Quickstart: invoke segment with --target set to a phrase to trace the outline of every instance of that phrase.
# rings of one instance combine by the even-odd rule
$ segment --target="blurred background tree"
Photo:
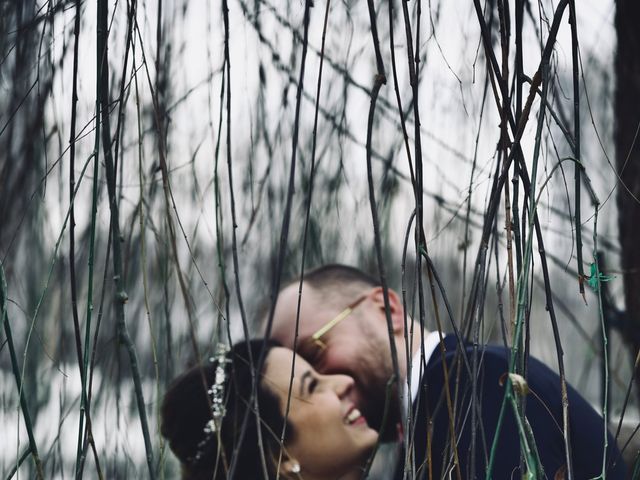
[[[627,318],[638,319],[637,272],[638,178],[636,162],[638,63],[637,7],[632,1],[600,2],[497,0],[456,5],[449,2],[371,2],[372,12],[364,2],[289,2],[226,0],[219,2],[32,0],[0,3],[0,256],[7,281],[0,351],[0,425],[9,446],[0,452],[0,470],[9,478],[15,469],[28,476],[38,473],[31,454],[36,446],[45,477],[102,477],[174,476],[177,470],[158,433],[157,405],[168,382],[187,365],[207,357],[216,345],[262,332],[259,316],[279,283],[323,262],[350,262],[378,276],[382,257],[389,285],[406,293],[408,310],[433,330],[438,324],[429,282],[437,274],[451,309],[436,286],[441,323],[447,331],[455,326],[477,342],[522,343],[525,352],[546,360],[601,410],[608,385],[612,427],[636,428],[638,411],[635,395],[627,402],[639,340],[636,321],[617,322],[601,316],[599,274],[618,276],[607,284],[611,304],[626,302]],[[605,253],[607,270],[599,273],[595,249]],[[608,332],[610,356],[605,363],[603,334]],[[523,326],[522,336],[514,337],[516,322]]]
[[[637,225],[640,218],[640,203],[637,196],[640,191],[640,167],[638,160],[640,149],[638,142],[638,130],[640,126],[640,115],[630,99],[640,96],[640,59],[637,54],[640,48],[640,33],[632,25],[640,16],[640,6],[635,2],[617,0],[615,22],[618,43],[615,60],[616,85],[615,104],[615,131],[616,167],[619,174],[619,182],[617,193],[619,233],[621,265],[624,271],[624,298],[626,309],[626,320],[624,324],[625,338],[636,356],[640,351],[640,337],[638,328],[640,316],[640,272],[640,260],[637,247],[640,243],[640,230]],[[639,373],[636,367],[634,370],[637,380]]]

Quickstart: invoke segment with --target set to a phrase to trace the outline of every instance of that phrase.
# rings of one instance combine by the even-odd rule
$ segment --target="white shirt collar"
[[[422,359],[422,352],[419,348],[412,358],[411,365],[410,375],[407,375],[407,382],[405,385],[406,391],[410,392],[409,400],[413,403],[416,399],[419,391],[420,380],[423,375],[421,357]],[[425,335],[423,343],[424,347],[424,354],[425,364],[429,362],[429,360],[434,352],[440,341],[440,335],[438,331],[433,331]],[[405,410],[407,407],[405,404]]]

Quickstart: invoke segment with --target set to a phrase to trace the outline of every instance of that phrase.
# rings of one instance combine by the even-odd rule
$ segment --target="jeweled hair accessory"
[[[231,362],[227,355],[230,349],[226,344],[219,343],[213,356],[209,358],[209,361],[216,364],[214,379],[213,383],[207,392],[210,397],[211,403],[212,418],[206,422],[203,430],[205,434],[204,438],[197,444],[197,452],[191,460],[192,464],[198,462],[201,458],[204,452],[204,448],[213,436],[220,430],[223,418],[226,412],[225,402],[225,383],[227,378],[226,365]]]
[[[214,382],[208,392],[212,402],[212,418],[205,426],[204,433],[213,433],[219,430],[222,419],[227,411],[224,402],[224,389],[226,378],[226,364],[231,362],[227,357],[230,348],[224,344],[218,344],[215,356],[210,358],[209,361],[217,363]]]

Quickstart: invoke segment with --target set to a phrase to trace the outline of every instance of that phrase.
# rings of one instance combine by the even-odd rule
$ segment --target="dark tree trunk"
[[[624,287],[627,318],[625,336],[636,355],[640,347],[640,204],[640,139],[637,135],[640,123],[640,28],[640,2],[636,0],[617,0],[617,6],[615,22],[618,44],[615,62],[616,75],[615,112],[615,128],[616,166],[623,184],[618,186],[617,199],[619,214],[619,235],[621,250],[621,265],[624,272]],[[635,371],[636,381],[640,380],[638,371]]]

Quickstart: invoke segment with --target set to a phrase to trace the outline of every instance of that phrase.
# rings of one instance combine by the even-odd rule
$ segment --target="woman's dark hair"
[[[257,401],[260,415],[256,414],[251,396],[253,380],[251,358],[255,367],[264,348],[266,360],[269,351],[278,344],[259,339],[235,344],[225,356],[230,362],[224,365],[226,372],[226,380],[224,384],[224,403],[226,411],[219,423],[218,432],[207,434],[204,428],[212,418],[212,399],[208,391],[216,380],[217,361],[208,361],[203,365],[195,366],[173,381],[165,395],[161,410],[162,420],[161,433],[168,441],[171,449],[182,464],[182,478],[186,480],[213,479],[229,479],[228,469],[235,452],[238,457],[233,478],[248,480],[262,477],[263,470],[258,439],[257,418],[260,417],[260,429],[269,476],[275,478],[275,461],[281,448],[279,439],[284,423],[278,399],[260,380],[261,372],[257,373],[258,377]],[[239,444],[243,422],[248,412],[247,422],[241,444]],[[291,425],[287,425],[287,439],[292,437]]]

